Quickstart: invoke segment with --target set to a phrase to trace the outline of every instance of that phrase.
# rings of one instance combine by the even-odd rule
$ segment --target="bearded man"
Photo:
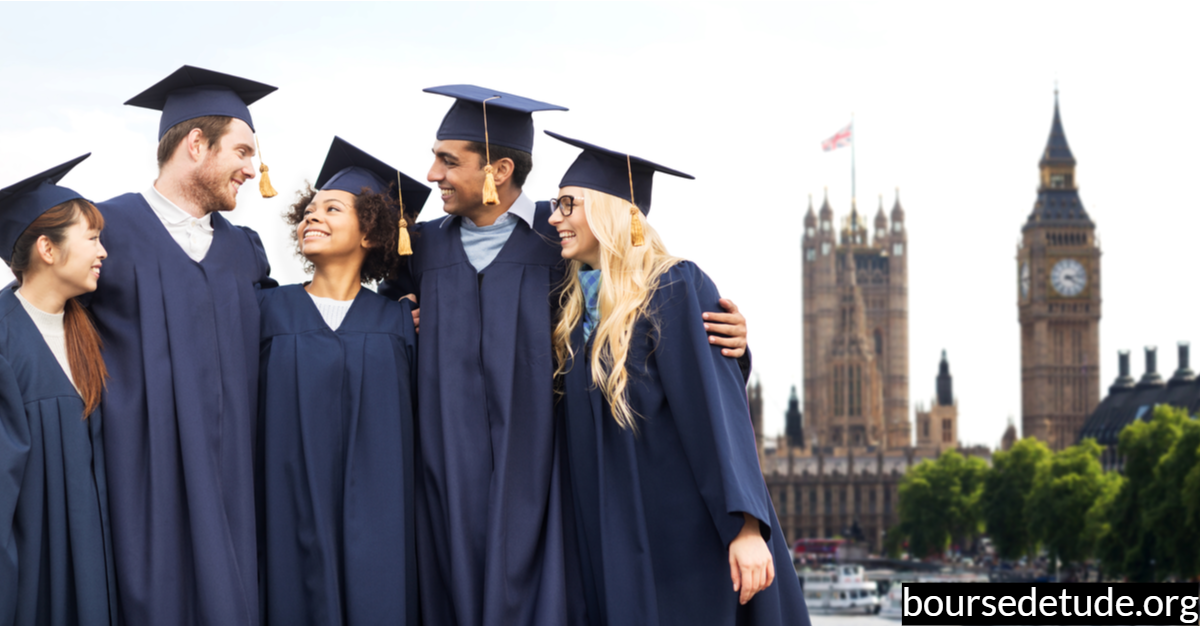
[[[158,152],[159,176],[145,192],[125,194],[97,205],[106,220],[102,243],[113,251],[91,303],[110,377],[103,403],[105,446],[114,560],[118,581],[121,624],[257,624],[259,620],[253,460],[257,401],[259,318],[256,288],[274,285],[259,236],[251,230],[233,225],[219,214],[235,209],[238,189],[254,177],[255,138],[248,105],[276,88],[221,73],[186,66],[125,104],[162,110]]]

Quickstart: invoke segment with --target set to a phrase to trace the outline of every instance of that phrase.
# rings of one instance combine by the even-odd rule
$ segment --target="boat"
[[[809,610],[836,613],[859,613],[876,614],[880,612],[881,604],[877,583],[866,578],[863,566],[855,564],[839,564],[815,569],[806,569],[798,573]]]

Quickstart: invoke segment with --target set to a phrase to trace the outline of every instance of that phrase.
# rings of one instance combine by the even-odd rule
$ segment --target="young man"
[[[550,203],[532,201],[521,189],[532,167],[533,112],[566,108],[475,86],[455,85],[424,90],[457,99],[438,129],[428,180],[438,185],[447,216],[414,226],[411,285],[385,285],[381,291],[396,297],[415,290],[423,312],[417,379],[419,460],[417,506],[418,559],[422,620],[426,624],[561,624],[567,622],[559,465],[556,456],[551,328],[564,266],[556,231],[549,226]],[[739,336],[719,340],[739,356],[744,345],[744,323],[736,313],[715,319],[717,332]],[[485,181],[493,181],[497,203],[485,204]]]
[[[255,290],[261,285],[273,285],[263,246],[254,231],[233,225],[219,213],[235,209],[239,187],[254,177],[255,131],[247,106],[276,88],[225,74],[186,66],[125,104],[162,110],[158,149],[159,177],[143,192],[122,195],[97,205],[107,221],[102,243],[112,252],[91,303],[110,376],[103,405],[110,509],[122,624],[258,624],[259,619],[253,462],[258,368],[259,312]]]

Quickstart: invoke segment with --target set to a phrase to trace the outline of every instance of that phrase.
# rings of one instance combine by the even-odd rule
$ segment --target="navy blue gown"
[[[211,248],[202,262],[195,262],[177,245],[141,194],[126,194],[97,205],[107,223],[100,240],[113,253],[104,263],[104,278],[90,300],[110,377],[103,403],[105,455],[110,486],[109,497],[122,623],[131,624],[252,624],[260,622],[253,471],[259,336],[258,286],[274,286],[261,242],[254,231],[233,225],[218,213],[211,218],[214,232]]]
[[[422,313],[418,365],[419,412],[417,422],[420,466],[417,495],[418,554],[422,620],[428,624],[561,624],[567,620],[563,560],[561,497],[555,442],[553,384],[552,317],[563,267],[557,233],[548,225],[549,203],[539,202],[532,228],[521,220],[494,261],[480,273],[470,264],[461,242],[459,217],[448,217],[417,224],[411,267]]]
[[[0,624],[116,624],[116,581],[113,568],[100,411],[95,411],[84,420],[84,403],[11,287],[0,290]]]
[[[790,555],[759,466],[743,380],[737,361],[722,357],[720,349],[709,344],[701,316],[704,311],[718,311],[719,293],[710,279],[693,263],[684,261],[665,272],[649,306],[658,328],[645,318],[636,324],[626,363],[629,378],[627,399],[636,416],[637,432],[618,426],[600,390],[593,385],[589,358],[591,342],[583,343],[582,323],[574,331],[575,362],[564,378],[565,491],[571,503],[568,521],[573,563],[581,572],[587,623],[601,624],[809,624],[809,618]],[[744,526],[743,511],[760,520],[777,569],[774,583],[742,607],[732,587],[727,547]]]
[[[329,328],[301,284],[261,291],[262,333],[260,361],[259,447],[260,523],[262,529],[263,595],[267,624],[417,624],[418,618],[413,480],[415,469],[413,421],[416,338],[409,301],[396,302],[362,288],[336,332]]]

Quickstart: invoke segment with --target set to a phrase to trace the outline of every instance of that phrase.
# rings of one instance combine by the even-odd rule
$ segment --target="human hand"
[[[733,590],[740,593],[739,602],[743,605],[749,602],[754,595],[770,586],[775,578],[775,572],[772,555],[760,532],[759,520],[745,513],[746,522],[736,538],[729,545],[729,560]]]
[[[419,307],[414,307],[412,310],[412,314],[414,326],[417,333],[419,333],[419,320],[420,322]],[[409,293],[401,298],[406,298],[413,302],[416,306],[417,302],[416,294]]]
[[[704,328],[710,333],[708,337],[710,343],[722,347],[722,355],[736,359],[741,357],[745,354],[747,345],[747,329],[746,320],[731,299],[722,298],[718,302],[727,313],[704,312],[701,317],[705,320]]]

